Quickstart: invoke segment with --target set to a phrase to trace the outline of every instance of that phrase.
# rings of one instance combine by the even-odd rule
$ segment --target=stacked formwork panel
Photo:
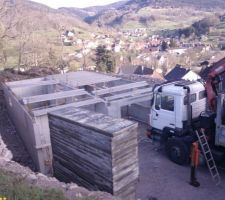
[[[49,115],[49,122],[53,154],[53,159],[54,175],[61,180],[68,182],[73,181],[92,190],[101,190],[106,191],[123,199],[129,199],[134,200],[137,180],[139,172],[138,167],[138,158],[137,127],[137,123],[122,119],[116,119],[99,113],[95,113],[90,111],[71,107],[52,112]]]

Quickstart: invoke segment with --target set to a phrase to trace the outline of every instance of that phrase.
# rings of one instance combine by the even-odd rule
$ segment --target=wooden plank
[[[108,97],[103,98],[108,101],[116,100],[118,99],[125,98],[133,96],[137,96],[144,93],[148,93],[152,94],[152,88],[146,88],[142,89],[137,89],[133,91],[120,94],[115,95]]]
[[[95,99],[90,99],[82,101],[71,103],[59,106],[57,106],[50,108],[46,108],[38,110],[32,110],[32,111],[34,115],[35,116],[39,116],[44,115],[50,112],[64,108],[71,107],[71,106],[76,107],[80,107],[89,105],[93,105],[94,104],[103,102],[104,101],[99,98],[93,98]]]
[[[23,100],[22,100],[25,105],[28,104],[36,103],[38,102],[42,102],[50,100],[60,99],[65,98],[78,96],[86,94],[88,94],[85,90],[81,89],[75,89],[77,90],[64,91],[53,93],[40,95],[27,97],[24,97]]]
[[[93,91],[93,94],[98,95],[103,95],[105,94],[117,92],[126,90],[133,89],[141,87],[148,86],[147,82],[143,81],[142,82],[138,82],[126,84],[118,86],[112,87],[105,89],[104,89]]]

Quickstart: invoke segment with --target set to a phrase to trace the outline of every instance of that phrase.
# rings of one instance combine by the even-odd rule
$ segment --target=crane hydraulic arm
[[[208,104],[210,110],[215,112],[216,110],[216,104],[217,88],[220,82],[221,81],[219,76],[225,73],[225,61],[224,63],[219,65],[218,67],[214,66],[211,68],[213,69],[208,75],[206,83],[206,90],[207,94]]]

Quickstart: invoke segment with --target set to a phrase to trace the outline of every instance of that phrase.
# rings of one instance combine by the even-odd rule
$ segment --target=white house
[[[197,74],[189,69],[185,68],[183,68],[179,65],[176,65],[173,69],[166,74],[164,78],[168,81],[174,81],[184,79],[182,80],[187,80],[194,81],[200,79],[201,77]]]

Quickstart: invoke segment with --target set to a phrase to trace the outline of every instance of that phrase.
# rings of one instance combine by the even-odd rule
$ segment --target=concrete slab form
[[[140,103],[146,101],[150,102],[152,95],[152,88],[146,81],[141,81],[133,82],[116,77],[94,72],[79,71],[61,75],[53,75],[42,78],[38,78],[27,80],[5,83],[3,87],[6,104],[11,118],[16,127],[39,171],[45,174],[52,174],[52,152],[48,119],[48,113],[60,109],[70,107],[83,108],[92,111],[105,114],[113,117],[120,118],[122,115],[122,108],[126,106],[132,109],[132,104]]]

